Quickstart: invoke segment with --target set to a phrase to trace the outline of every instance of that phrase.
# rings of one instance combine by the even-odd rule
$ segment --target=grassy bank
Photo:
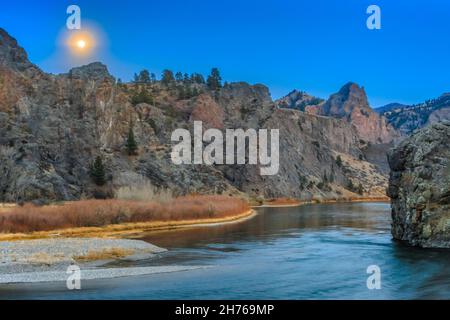
[[[39,207],[28,204],[21,207],[11,207],[0,213],[0,240],[47,237],[52,236],[95,236],[117,234],[133,231],[143,231],[151,229],[167,228],[191,224],[206,223],[228,221],[250,215],[251,211],[246,201],[235,198],[223,196],[187,196],[173,199],[167,202],[158,202],[119,200],[90,200],[73,202],[64,204]]]
[[[270,199],[265,201],[260,205],[256,205],[253,207],[285,207],[298,206],[308,204],[321,204],[334,203],[357,202],[390,202],[390,198],[386,196],[384,197],[380,197],[344,197],[336,199],[330,199],[314,198],[310,200],[303,200],[288,198],[278,198]]]

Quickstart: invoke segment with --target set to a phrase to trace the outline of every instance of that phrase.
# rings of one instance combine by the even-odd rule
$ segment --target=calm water
[[[239,223],[217,226],[162,232],[147,236],[145,240],[171,250],[157,259],[132,264],[141,266],[175,264],[208,266],[204,269],[176,273],[85,282],[81,291],[67,291],[64,283],[4,286],[0,290],[0,298],[112,299],[450,299],[450,251],[440,250],[426,250],[406,247],[391,240],[389,205],[376,203],[350,204],[316,205],[288,208],[269,208],[259,209],[259,214],[253,219]],[[369,265],[378,265],[381,269],[382,290],[368,290],[366,286],[367,277],[366,270]]]

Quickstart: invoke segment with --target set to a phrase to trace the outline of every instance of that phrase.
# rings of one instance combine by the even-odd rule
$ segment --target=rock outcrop
[[[395,239],[404,241],[411,245],[425,247],[450,247],[450,121],[432,125],[417,132],[403,142],[389,153],[389,162],[391,169],[388,194],[392,199],[392,233]]]
[[[375,144],[384,143],[389,143],[399,138],[399,135],[394,128],[387,123],[386,119],[374,111],[369,105],[367,97],[364,88],[360,87],[356,84],[350,82],[343,86],[338,93],[334,94],[328,99],[326,103],[321,106],[319,113],[320,114],[346,120],[354,125],[361,139]]]
[[[296,90],[294,90],[284,97],[276,101],[277,106],[280,108],[293,109],[301,111],[312,114],[317,114],[320,107],[326,101],[320,98],[315,97],[304,92]]]
[[[373,110],[369,105],[365,89],[354,83],[350,82],[345,85],[336,93],[330,96],[328,100],[324,100],[310,95],[302,91],[294,90],[284,97],[276,101],[277,108],[288,109],[295,109],[309,114],[320,115],[340,119],[354,125],[357,133],[361,140],[374,144],[388,144],[398,140],[401,134],[395,130],[392,126],[388,124],[386,119]]]

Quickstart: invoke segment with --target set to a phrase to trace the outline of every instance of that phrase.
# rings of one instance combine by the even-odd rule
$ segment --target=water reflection
[[[349,234],[356,232],[360,229],[366,232],[389,232],[390,225],[389,218],[386,214],[386,204],[370,203],[358,203],[354,204],[320,205],[307,205],[300,207],[272,208],[258,208],[258,215],[252,219],[239,223],[226,224],[212,227],[198,227],[181,230],[162,231],[145,235],[142,239],[168,249],[203,246],[207,243],[231,243],[237,241],[254,241],[267,240],[289,236],[293,233],[303,233],[330,228],[349,229]]]

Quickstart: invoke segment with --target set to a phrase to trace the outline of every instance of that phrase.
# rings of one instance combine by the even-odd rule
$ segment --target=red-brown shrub
[[[168,203],[118,200],[87,200],[58,205],[39,207],[27,204],[22,207],[15,207],[4,213],[0,213],[0,233],[22,233],[81,227],[99,227],[107,225],[131,222],[172,221],[181,220],[191,220],[209,218],[221,218],[236,215],[249,210],[247,202],[241,199],[223,196],[187,196],[174,199]]]

